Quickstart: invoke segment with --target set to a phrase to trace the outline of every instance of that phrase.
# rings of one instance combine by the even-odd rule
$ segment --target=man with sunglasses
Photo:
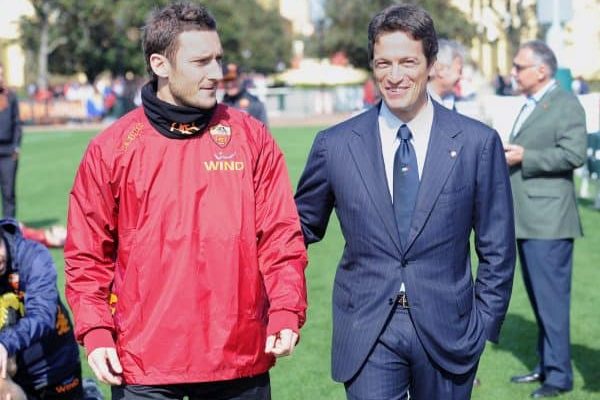
[[[505,152],[510,171],[514,202],[517,245],[526,290],[533,308],[539,330],[538,343],[539,360],[534,370],[525,375],[512,377],[511,381],[515,383],[527,383],[540,382],[541,386],[532,393],[533,398],[553,397],[573,388],[573,374],[570,358],[569,315],[573,247],[574,239],[583,235],[574,192],[573,171],[585,162],[587,141],[584,110],[576,98],[559,87],[554,78],[557,67],[557,60],[551,49],[542,41],[532,41],[522,44],[513,61],[512,76],[526,100],[514,124]]]

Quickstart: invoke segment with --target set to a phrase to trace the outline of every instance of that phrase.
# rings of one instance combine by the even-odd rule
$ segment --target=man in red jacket
[[[100,381],[113,385],[113,399],[151,398],[156,399],[209,398],[230,399],[270,399],[269,371],[277,357],[292,353],[305,318],[306,292],[304,273],[306,252],[283,155],[264,125],[247,114],[216,102],[216,91],[222,75],[222,49],[214,19],[203,6],[176,3],[157,11],[148,19],[143,35],[144,56],[152,79],[142,90],[143,106],[122,117],[91,141],[84,155],[71,192],[65,249],[67,298],[73,310],[77,337],[87,349],[89,365]]]

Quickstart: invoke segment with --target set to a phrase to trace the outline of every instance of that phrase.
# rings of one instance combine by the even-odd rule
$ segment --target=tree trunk
[[[38,89],[43,90],[48,89],[48,66],[49,44],[49,23],[48,18],[42,18],[41,24],[40,35],[40,42],[38,54],[38,72],[37,83]]]

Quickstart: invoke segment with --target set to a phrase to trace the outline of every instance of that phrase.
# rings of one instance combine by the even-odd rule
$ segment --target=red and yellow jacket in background
[[[181,140],[167,138],[154,129],[140,107],[123,117],[91,141],[80,164],[70,196],[65,256],[66,266],[66,295],[74,315],[77,339],[85,344],[88,353],[96,348],[116,346],[124,371],[123,377],[126,384],[168,384],[225,380],[256,375],[267,371],[274,363],[274,358],[264,353],[266,336],[287,327],[297,331],[305,321],[306,301],[305,270],[306,252],[283,154],[263,124],[243,113],[219,104],[210,122],[202,134]],[[193,126],[173,124],[180,132],[193,131]],[[111,295],[116,301],[112,312],[108,301]]]

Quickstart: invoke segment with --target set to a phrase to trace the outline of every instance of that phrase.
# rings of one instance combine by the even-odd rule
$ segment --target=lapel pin
[[[450,157],[454,159],[455,157],[456,159],[457,153],[455,150],[451,150],[449,154],[450,154]]]

